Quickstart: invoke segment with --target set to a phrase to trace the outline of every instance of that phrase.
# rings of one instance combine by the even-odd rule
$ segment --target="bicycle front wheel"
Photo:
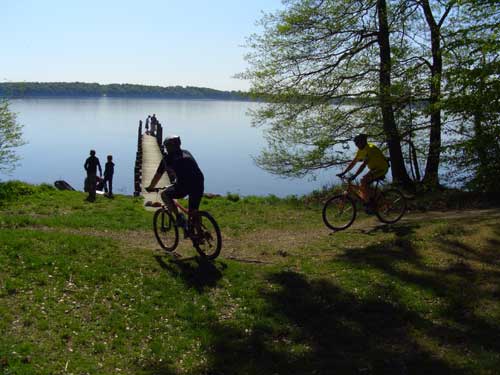
[[[159,208],[155,213],[153,219],[153,227],[156,239],[162,248],[167,251],[174,251],[177,246],[179,242],[179,237],[178,228],[175,224],[175,220],[170,213],[165,208]]]
[[[327,200],[323,208],[322,214],[323,220],[326,226],[333,230],[343,230],[348,228],[354,222],[356,215],[356,207],[352,198],[345,195],[337,195]]]
[[[222,239],[220,230],[218,225],[214,218],[207,212],[203,211],[199,211],[198,214],[200,229],[196,234],[197,239],[193,241],[193,245],[200,255],[208,259],[215,259],[220,253],[222,245]]]
[[[396,223],[404,214],[406,210],[406,200],[401,191],[394,189],[389,189],[381,192],[376,202],[377,206],[375,212],[380,221],[384,223],[391,224]]]

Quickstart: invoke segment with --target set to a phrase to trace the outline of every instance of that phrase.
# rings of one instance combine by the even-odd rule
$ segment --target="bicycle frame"
[[[172,199],[176,207],[186,214],[189,215],[189,209],[184,208],[176,199]]]
[[[353,182],[349,179],[345,178],[341,178],[343,181],[347,183],[347,188],[343,191],[342,195],[348,196],[349,195],[362,202],[364,201],[359,194],[360,185],[352,183]],[[379,191],[379,186],[380,180],[377,180],[373,182],[375,182],[374,191],[374,197],[371,199],[375,199],[378,195]]]

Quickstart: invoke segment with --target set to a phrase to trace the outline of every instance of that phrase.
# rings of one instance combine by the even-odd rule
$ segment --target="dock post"
[[[142,176],[142,121],[140,119],[138,129],[138,137],[137,148],[136,159],[134,169],[134,196],[139,196],[141,192]]]

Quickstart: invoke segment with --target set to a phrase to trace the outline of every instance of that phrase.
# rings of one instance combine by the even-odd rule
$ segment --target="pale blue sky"
[[[269,12],[281,8],[281,0],[134,0],[0,0],[0,40],[1,44],[0,81],[74,81],[108,83],[131,83],[166,86],[175,85],[186,85],[208,87],[225,90],[249,88],[248,82],[232,78],[234,74],[243,71],[246,65],[244,58],[245,50],[242,46],[251,33],[259,31],[256,23],[262,16],[262,11]]]

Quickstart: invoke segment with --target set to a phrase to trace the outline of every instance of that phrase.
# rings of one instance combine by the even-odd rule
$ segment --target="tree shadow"
[[[412,223],[413,224],[407,223],[402,223],[395,225],[390,225],[381,223],[366,229],[360,229],[361,233],[369,235],[379,233],[394,233],[396,236],[401,237],[410,235],[414,234],[416,229],[420,227],[419,225]]]
[[[364,300],[353,294],[341,289],[329,281],[322,279],[311,281],[296,272],[277,272],[267,280],[276,287],[262,294],[267,303],[266,318],[247,331],[228,324],[217,323],[214,328],[216,340],[213,344],[216,355],[212,357],[208,374],[233,374],[237,373],[252,374],[358,374],[363,373],[404,374],[411,368],[418,368],[421,373],[459,373],[458,369],[450,368],[446,363],[420,347],[408,336],[407,321],[418,318],[397,305],[388,303],[375,298]]]
[[[344,290],[325,279],[309,280],[303,275],[293,272],[278,272],[270,275],[267,281],[274,286],[260,293],[266,304],[259,319],[247,327],[237,325],[230,321],[217,321],[211,324],[212,340],[203,348],[209,357],[205,366],[192,370],[189,374],[380,374],[433,373],[446,374],[458,374],[462,373],[417,344],[410,335],[408,321],[415,321],[421,318],[395,304],[383,301],[374,294],[373,298],[365,299]],[[156,364],[143,369],[150,374],[168,375],[176,372],[168,365]]]
[[[396,233],[396,238],[379,244],[352,249],[335,260],[351,264],[355,269],[364,267],[376,272],[376,280],[361,292],[354,286],[342,286],[333,281],[322,278],[310,278],[298,272],[286,271],[270,273],[258,295],[258,308],[246,319],[219,319],[209,323],[210,337],[204,341],[202,348],[207,360],[204,365],[192,370],[188,374],[420,374],[461,374],[470,373],[469,361],[453,366],[446,358],[446,351],[453,352],[452,356],[463,355],[482,362],[484,352],[500,353],[500,329],[498,324],[481,316],[477,311],[484,301],[497,301],[498,289],[485,290],[482,283],[486,280],[493,284],[500,285],[500,273],[494,268],[477,269],[464,262],[429,263],[424,250],[417,246],[412,238],[415,225],[404,225],[401,230],[397,226],[381,229]],[[498,240],[494,237],[487,241],[489,247],[484,253],[465,247],[460,250],[473,255],[469,260],[487,262],[487,254],[495,248]],[[455,258],[456,244],[436,237],[440,250]],[[176,372],[168,364],[146,368],[147,373],[168,375]],[[495,365],[489,356],[480,365],[493,369]],[[435,298],[440,304],[437,309],[427,299],[423,303],[420,299]]]
[[[189,287],[193,288],[199,293],[204,293],[207,289],[215,287],[223,275],[223,271],[227,268],[226,264],[220,261],[214,262],[201,257],[194,257],[178,259],[161,257],[163,256],[156,255],[154,257],[162,269],[166,270],[175,277],[179,277]],[[169,259],[166,261],[163,259]]]
[[[459,347],[471,346],[496,352],[500,352],[500,327],[485,319],[478,314],[484,304],[497,302],[498,289],[484,289],[485,282],[495,285],[500,285],[500,272],[492,269],[472,268],[467,261],[479,262],[485,264],[493,264],[490,255],[494,248],[484,249],[480,252],[460,242],[441,237],[437,239],[436,247],[441,251],[456,257],[460,255],[459,261],[433,265],[425,262],[409,238],[392,241],[353,250],[344,254],[341,258],[352,263],[375,268],[392,277],[397,279],[399,283],[410,287],[414,285],[425,291],[430,291],[440,299],[442,306],[439,314],[445,323],[437,324],[425,319],[420,319],[417,326],[424,331],[426,335],[440,341],[442,345]],[[497,247],[495,256],[499,256]]]

